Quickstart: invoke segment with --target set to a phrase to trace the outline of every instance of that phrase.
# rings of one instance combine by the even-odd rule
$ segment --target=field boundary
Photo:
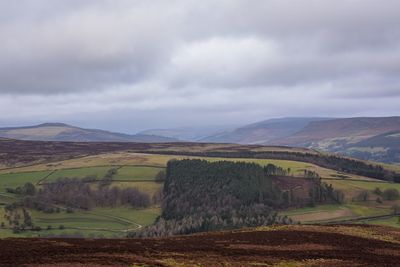
[[[70,168],[56,169],[52,171],[44,177],[39,180],[36,184],[38,185],[42,185],[49,184],[49,182],[45,182],[48,177],[49,177],[58,171],[72,170],[76,170],[88,168],[94,168],[103,167],[116,168],[117,170],[121,169],[125,167],[144,167],[161,169],[165,169],[166,167],[159,166],[153,165],[133,164],[131,165],[101,165],[82,167],[76,167]],[[126,180],[114,180],[114,179],[111,181],[116,182],[150,182],[154,181],[154,179],[150,180],[151,179],[146,179]],[[93,183],[101,181],[101,179],[97,179],[94,181],[88,181],[84,183]],[[20,172],[23,173],[29,173],[29,171],[25,172]],[[41,171],[36,171],[39,172]]]
[[[19,173],[24,173],[39,172],[50,171],[69,170],[87,168],[106,167],[147,167],[164,169],[167,167],[160,165],[153,165],[135,164],[128,164],[124,165],[97,165],[89,166],[75,167],[71,167],[56,169],[36,170],[32,170],[17,172],[12,172],[0,173],[0,175],[4,174]],[[38,164],[37,164],[26,166],[11,168],[4,169],[0,169],[0,171],[7,170],[11,170],[19,168],[31,167],[36,166],[42,164],[40,163]]]
[[[354,222],[363,221],[367,221],[379,219],[386,219],[398,216],[400,216],[400,212],[395,214],[378,215],[372,216],[366,216],[353,218],[338,220],[334,220],[326,222],[323,222],[317,223],[318,222],[310,223],[311,224],[321,225],[342,224]]]
[[[54,170],[52,171],[48,174],[46,175],[38,181],[37,180],[36,185],[41,185],[42,181],[46,180],[46,179],[57,171],[58,170]]]

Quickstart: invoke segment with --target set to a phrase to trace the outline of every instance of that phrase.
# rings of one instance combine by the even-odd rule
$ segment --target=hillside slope
[[[339,153],[345,155],[368,160],[372,160],[393,163],[400,163],[400,117],[370,118],[364,117],[362,118],[354,118],[336,119],[324,121],[313,121],[301,130],[290,136],[273,140],[265,144],[283,145],[304,147]]]
[[[291,135],[295,133],[308,125],[310,122],[324,120],[329,120],[322,118],[284,118],[280,119],[272,119],[259,122],[251,124],[235,129],[231,131],[225,132],[207,137],[200,140],[206,142],[227,143],[250,144],[258,144],[271,143],[273,140],[286,137]]]
[[[311,147],[329,150],[330,151],[339,150],[346,145],[359,142],[378,135],[394,131],[400,131],[400,117],[389,117],[383,118],[362,117],[358,118],[348,118],[319,121],[312,121],[304,128],[290,136],[273,140],[274,144],[285,145],[290,145]]]
[[[362,141],[358,142],[354,144],[347,145],[343,153],[349,156],[364,159],[368,159],[378,161],[393,163],[400,163],[400,131],[394,131],[375,136]]]
[[[58,141],[81,142],[171,142],[176,141],[176,139],[152,135],[146,135],[142,134],[132,135],[118,133],[95,129],[85,129],[61,123],[46,123],[41,125],[22,127],[16,127],[0,128],[0,137],[13,139],[26,140],[49,141]]]
[[[310,148],[324,151],[333,152],[368,160],[375,160],[390,163],[400,163],[400,117],[367,117],[345,118],[293,118],[273,119],[240,127],[232,131],[210,136],[201,140],[205,142],[233,143],[244,144],[259,144]]]
[[[57,239],[6,239],[0,240],[1,247],[0,260],[3,266],[41,265],[50,266],[56,265],[65,266],[97,266],[101,265],[114,266],[328,266],[397,266],[400,260],[400,234],[398,230],[388,227],[366,226],[356,225],[316,226],[292,225],[290,226],[278,226],[236,231],[219,232],[157,239],[75,239],[71,238]]]

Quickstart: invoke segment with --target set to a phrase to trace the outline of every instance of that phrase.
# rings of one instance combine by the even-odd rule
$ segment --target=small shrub
[[[379,187],[376,187],[373,192],[377,195],[380,196],[382,196],[382,192],[383,193]]]
[[[400,195],[399,191],[398,190],[393,188],[390,188],[383,191],[383,198],[386,200],[395,200],[399,199]]]
[[[364,201],[362,202],[368,201],[369,196],[369,192],[367,191],[363,191],[361,192],[360,192],[356,199],[358,200],[356,201]]]
[[[42,228],[39,226],[35,226],[35,228],[34,226],[32,230],[35,231],[42,231]]]
[[[155,182],[159,183],[163,183],[165,181],[166,175],[165,171],[161,171],[156,175],[155,180]]]
[[[397,204],[393,205],[392,208],[393,214],[400,214],[400,206]]]

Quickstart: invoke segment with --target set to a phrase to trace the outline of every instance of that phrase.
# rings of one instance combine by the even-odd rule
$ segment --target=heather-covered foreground
[[[275,265],[282,266],[343,266],[397,266],[400,262],[400,231],[387,227],[354,225],[350,226],[293,226],[279,226],[229,232],[211,233],[156,239],[8,239],[0,240],[1,253],[0,260],[2,266],[34,266],[38,265],[43,266],[57,265],[64,266],[99,266],[103,265],[128,266],[265,266]]]

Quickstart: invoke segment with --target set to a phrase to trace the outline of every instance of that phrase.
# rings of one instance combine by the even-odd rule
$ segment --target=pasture
[[[367,224],[378,225],[390,226],[393,227],[400,228],[400,216],[395,216],[390,218],[384,219],[382,219],[370,220],[363,222]]]
[[[6,188],[15,188],[19,186],[23,186],[26,183],[30,182],[34,184],[36,184],[41,180],[51,173],[51,171],[46,170],[48,171],[42,171],[20,172],[13,172],[2,174],[0,174],[0,192],[6,192]]]

